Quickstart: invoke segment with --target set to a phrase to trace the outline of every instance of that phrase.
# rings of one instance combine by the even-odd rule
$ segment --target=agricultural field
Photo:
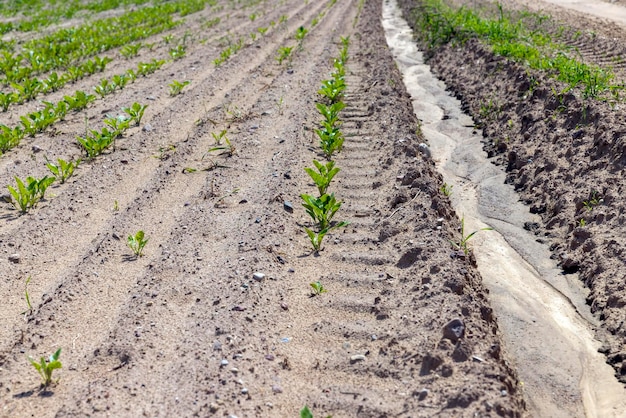
[[[472,256],[459,233],[460,221],[450,207],[432,160],[418,150],[423,137],[380,27],[381,3],[373,1],[255,1],[185,0],[162,2],[128,1],[34,2],[21,10],[2,2],[3,13],[0,183],[6,186],[0,210],[0,300],[0,416],[298,416],[305,406],[316,416],[376,416],[430,414],[457,416],[491,411],[511,416],[522,414],[523,402],[514,371],[509,367],[494,318]]]
[[[173,0],[93,0],[77,1],[31,0],[27,2],[0,2],[0,186],[0,330],[0,417],[96,416],[365,417],[398,416],[527,416],[523,386],[505,344],[473,254],[473,243],[489,235],[465,229],[464,218],[453,210],[448,186],[438,172],[381,26],[382,0]],[[522,2],[398,0],[435,72],[446,82],[484,133],[485,150],[543,222],[527,226],[553,251],[565,273],[578,273],[590,290],[588,303],[601,322],[602,349],[619,380],[626,383],[624,260],[623,183],[623,29],[548,6],[545,13],[524,11]],[[537,43],[551,59],[513,42],[518,35]],[[452,13],[464,3],[477,10],[468,23]],[[496,27],[509,44],[497,44],[484,27]],[[480,25],[482,17],[501,23]]]

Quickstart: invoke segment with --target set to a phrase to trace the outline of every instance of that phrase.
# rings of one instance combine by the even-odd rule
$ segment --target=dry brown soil
[[[174,34],[192,33],[186,57],[94,104],[0,157],[0,184],[13,184],[13,176],[45,176],[45,159],[80,157],[75,137],[102,126],[102,119],[137,101],[149,105],[140,127],[131,129],[109,152],[83,164],[66,184],[55,184],[37,208],[22,216],[8,204],[0,206],[0,415],[6,417],[82,416],[151,417],[193,416],[294,417],[306,403],[317,416],[351,417],[422,416],[522,416],[524,406],[515,374],[509,367],[481,279],[470,258],[451,249],[450,240],[458,240],[459,221],[439,189],[441,182],[432,162],[417,151],[421,136],[401,79],[387,49],[380,23],[380,1],[339,0],[335,3],[288,0],[257,3],[249,7],[223,2],[221,11],[209,9],[191,16]],[[346,104],[342,117],[347,143],[335,160],[341,170],[331,188],[344,203],[336,218],[352,223],[328,235],[319,255],[313,254],[302,227],[310,225],[298,195],[316,191],[303,169],[321,156],[314,131],[321,118],[315,108],[320,83],[330,72],[342,37],[350,36]],[[63,369],[55,372],[58,382],[43,391],[27,356],[48,355],[60,347]],[[124,61],[115,50],[106,78],[154,58],[167,58],[167,48],[157,36],[154,51],[144,49],[136,60]],[[301,24],[311,30],[289,66],[275,61],[279,46],[295,45],[294,34]],[[219,68],[212,64],[226,44],[227,30],[231,40],[245,35],[247,46]],[[230,157],[207,152],[214,142],[211,134],[225,129],[237,152]],[[149,239],[143,258],[135,258],[125,244],[127,235],[143,229]],[[86,79],[42,99],[56,101],[78,89],[90,91],[99,78]],[[0,116],[8,125],[41,104],[32,101]],[[284,15],[288,18],[252,43],[248,35]],[[170,98],[168,84],[173,80],[191,80],[181,95]],[[319,280],[329,292],[313,297],[308,283]],[[449,322],[463,325],[461,339],[445,328]],[[24,314],[26,277],[33,310]],[[201,24],[218,15],[221,23],[207,30]],[[252,279],[255,271],[266,274],[262,281]],[[315,28],[310,23],[324,11]]]
[[[614,368],[616,377],[626,384],[626,276],[624,270],[626,259],[626,203],[623,198],[626,187],[625,107],[622,101],[581,100],[580,92],[574,91],[558,96],[565,86],[542,74],[494,55],[486,46],[472,39],[463,46],[449,45],[429,51],[429,63],[434,71],[463,102],[466,109],[484,129],[484,147],[494,163],[501,165],[508,173],[508,182],[513,184],[530,211],[541,215],[544,222],[525,226],[536,233],[537,239],[549,245],[565,274],[578,273],[590,291],[587,301],[592,312],[601,320],[602,326],[596,334],[604,343],[600,350]],[[532,6],[553,18],[533,28],[559,37],[559,42],[572,46],[585,62],[614,69],[617,84],[625,82],[626,29],[611,22],[535,1]],[[507,11],[523,10],[527,1],[506,1]],[[401,1],[405,13],[408,17],[417,2]],[[484,112],[490,102],[496,112]],[[483,1],[486,12],[495,8]],[[455,3],[472,4],[469,0]]]

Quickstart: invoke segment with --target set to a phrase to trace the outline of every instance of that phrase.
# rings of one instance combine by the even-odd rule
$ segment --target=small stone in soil
[[[228,360],[224,359],[222,361],[221,359],[220,365],[223,367],[228,365],[229,364]]]
[[[21,258],[19,254],[11,254],[13,255],[9,255],[8,260],[13,263],[19,263]]]
[[[443,337],[448,339],[455,343],[459,339],[464,337],[465,326],[462,320],[457,318],[458,319],[454,319],[444,326],[443,333]]]
[[[273,392],[276,393],[282,393],[283,391],[281,387],[277,385],[273,385],[272,388]]]
[[[273,361],[275,359],[274,355],[268,354],[269,355],[265,355],[265,359],[269,361]]]
[[[242,394],[246,394],[248,393],[248,389],[244,387],[241,391]]]
[[[265,274],[260,272],[255,272],[253,275],[253,279],[257,281],[261,281],[264,280],[265,276]]]
[[[357,354],[350,357],[350,361],[352,364],[361,361],[363,361],[367,358],[363,355],[361,354]]]
[[[284,202],[283,206],[286,211],[290,213],[293,213],[294,208],[292,203],[288,201],[284,201]]]
[[[423,389],[417,393],[418,399],[421,400],[425,399],[429,393],[429,390],[425,388]]]
[[[289,308],[287,303],[283,302],[280,305],[283,310],[288,310]]]

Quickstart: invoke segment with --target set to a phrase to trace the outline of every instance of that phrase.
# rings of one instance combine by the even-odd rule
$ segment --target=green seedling
[[[139,62],[138,67],[136,74],[138,76],[146,76],[155,72],[165,64],[166,60],[158,60],[154,59],[149,63]]]
[[[170,90],[170,96],[176,96],[182,92],[183,88],[191,83],[190,81],[186,81],[182,82],[182,83],[176,80],[174,80],[169,84]]]
[[[144,231],[140,230],[134,235],[129,235],[127,239],[127,245],[133,252],[136,257],[140,257],[143,256],[143,250],[149,239],[145,239]]]
[[[23,181],[16,176],[15,178],[17,187],[15,188],[9,185],[7,187],[11,197],[11,204],[23,214],[34,208],[37,204],[44,196],[46,189],[55,181],[55,177],[49,177],[45,176],[39,180],[32,177],[27,177],[26,182]]]
[[[121,55],[126,59],[129,59],[137,56],[139,52],[143,45],[141,43],[137,43],[135,44],[131,44],[123,46],[120,51]]]
[[[306,232],[314,249],[315,252],[319,252],[321,250],[321,246],[324,238],[327,233],[337,228],[348,226],[350,222],[342,221],[331,227],[324,229],[319,232],[316,232],[310,229],[305,228],[305,232]]]
[[[81,162],[81,158],[75,161],[70,161],[68,162],[60,158],[57,159],[57,163],[55,164],[49,161],[46,156],[46,166],[51,172],[63,185],[67,179],[72,176],[75,170]]]
[[[256,30],[263,36],[267,32],[269,28],[267,27],[261,27]]]
[[[580,218],[578,222],[578,226],[581,227],[581,228],[586,226],[587,222],[584,218]]]
[[[298,42],[298,50],[301,51],[303,50],[303,41],[308,32],[308,31],[304,26],[300,26],[297,30],[295,36],[295,38]]]
[[[141,105],[135,102],[131,107],[123,108],[121,109],[130,116],[130,121],[134,122],[138,127],[144,114],[145,110],[149,105]]]
[[[318,94],[325,97],[329,100],[331,104],[339,102],[343,98],[346,87],[344,80],[341,78],[331,78],[333,79],[324,80],[322,83],[322,87],[318,90]]]
[[[129,128],[131,120],[130,118],[123,116],[114,117],[106,118],[104,122],[111,130],[111,134],[114,139],[121,137],[125,131]]]
[[[336,200],[334,193],[332,194],[324,194],[318,198],[305,194],[301,194],[300,196],[303,201],[302,205],[303,205],[307,213],[318,226],[320,230],[323,230],[329,228],[333,217],[340,208],[342,204],[342,202]]]
[[[320,295],[327,292],[327,289],[322,285],[320,281],[314,281],[316,282],[311,282],[310,285],[313,290],[313,296]]]
[[[589,200],[583,202],[584,207],[589,211],[593,211],[594,207],[599,205],[602,201],[602,199],[596,191],[592,192],[590,197]]]
[[[214,205],[216,207],[218,207],[223,204],[225,199],[232,196],[236,194],[240,191],[240,188],[236,188],[232,190],[227,192],[223,195],[219,197],[216,201]]]
[[[99,85],[94,87],[94,91],[102,98],[106,97],[105,96],[114,92],[117,87],[117,85],[113,83],[106,79],[102,79]]]
[[[120,89],[124,89],[127,84],[130,80],[130,76],[129,78],[127,74],[122,74],[120,75],[115,75],[112,77],[112,81],[114,85],[118,87]]]
[[[452,194],[453,185],[450,185],[446,183],[444,183],[439,189],[442,194],[447,197],[451,196]]]
[[[21,127],[17,126],[13,128],[10,128],[4,125],[0,125],[0,152],[5,152],[13,148],[18,145],[23,138],[25,133]]]
[[[54,370],[62,368],[62,364],[59,360],[61,349],[60,347],[55,353],[50,356],[47,361],[42,355],[39,363],[29,356],[28,359],[33,366],[37,370],[40,375],[42,379],[42,385],[45,387],[49,386],[52,382],[52,374]]]
[[[220,145],[222,144],[222,140],[225,139],[227,140],[228,138],[226,136],[227,132],[226,128],[218,133],[213,132],[211,135],[213,136],[216,145]]]
[[[334,176],[341,170],[335,166],[335,161],[330,161],[325,164],[320,163],[316,160],[313,160],[313,164],[315,165],[316,171],[312,168],[305,167],[304,169],[309,175],[317,186],[320,196],[325,194]]]
[[[328,124],[322,121],[322,129],[316,129],[315,132],[320,139],[320,145],[327,159],[330,159],[335,152],[341,151],[343,145],[344,139],[342,132],[338,128]]]
[[[45,79],[44,83],[45,87],[44,88],[45,90],[55,92],[59,90],[66,82],[66,78],[62,76],[60,77],[56,72],[53,72]]]
[[[186,48],[185,46],[181,44],[169,50],[169,54],[171,58],[175,61],[182,59],[185,56],[186,52]]]
[[[170,34],[169,35],[165,35],[162,39],[165,44],[168,44],[172,43],[174,39],[174,35]]]
[[[25,298],[27,305],[27,310],[21,313],[24,315],[28,314],[28,313],[32,312],[32,306],[28,290],[28,284],[29,284],[31,280],[31,276],[30,276],[26,279],[25,286],[25,291],[24,289],[25,294]]]
[[[74,96],[64,96],[64,100],[68,105],[70,110],[78,111],[82,110],[86,108],[88,104],[96,100],[96,95],[88,94],[82,91],[76,91]]]
[[[465,255],[469,255],[470,249],[468,246],[468,242],[477,232],[482,231],[493,230],[493,228],[489,227],[482,228],[467,235],[465,235],[465,231],[464,218],[461,218],[461,240],[457,243],[453,241],[450,241],[454,248],[458,250],[462,250],[465,254]]]
[[[339,123],[339,112],[345,108],[345,102],[337,102],[328,106],[322,103],[317,103],[316,106],[320,114],[325,118],[325,122],[330,126],[337,126]]]
[[[227,154],[228,156],[232,156],[235,154],[236,150],[235,146],[234,146],[228,138],[224,135],[223,137],[220,137],[220,139],[224,139],[225,144],[212,147],[208,150],[209,153],[215,151],[224,151],[223,154]]]
[[[17,102],[18,100],[18,96],[17,94],[12,92],[6,93],[4,93],[0,92],[0,109],[1,107],[3,112],[6,112],[11,105],[12,104]]]
[[[34,99],[42,90],[44,86],[42,82],[35,78],[28,78],[23,80],[21,84],[16,83],[12,82],[10,83],[18,97],[18,103],[23,103],[30,100]]]
[[[282,65],[283,61],[287,60],[290,66],[291,62],[291,54],[294,47],[288,47],[284,46],[286,47],[280,47],[278,50],[278,54],[275,59],[277,60],[280,65]]]
[[[107,128],[103,128],[101,132],[94,130],[91,131],[91,135],[87,135],[83,137],[77,137],[77,140],[86,153],[87,158],[92,159],[99,155],[113,143],[115,139],[114,133],[109,131]]]
[[[281,96],[277,102],[276,104],[277,110],[278,108],[279,115],[283,115],[284,99],[285,98]]]

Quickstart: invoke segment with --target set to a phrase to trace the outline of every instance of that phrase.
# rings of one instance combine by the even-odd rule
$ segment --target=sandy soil
[[[484,147],[494,162],[508,171],[507,181],[514,185],[531,212],[541,215],[543,222],[525,226],[535,232],[538,241],[548,243],[565,274],[577,273],[591,291],[588,297],[589,308],[602,323],[596,334],[605,343],[600,349],[614,369],[618,379],[626,384],[626,352],[624,348],[626,333],[626,296],[624,270],[624,250],[626,233],[623,215],[624,166],[623,125],[626,116],[622,103],[591,101],[582,102],[577,94],[565,94],[561,102],[552,92],[563,90],[563,86],[544,76],[498,57],[477,41],[471,41],[462,47],[449,45],[430,51],[432,68],[447,84],[456,96],[462,99],[467,110],[484,129]],[[534,3],[556,19],[536,28],[553,34],[562,33],[561,41],[575,47],[585,61],[614,69],[618,82],[624,83],[624,28],[613,23],[543,3]],[[499,112],[491,117],[481,116],[481,106],[490,101],[497,104]],[[531,77],[536,77],[539,86],[528,94]],[[402,1],[406,15],[416,2]],[[508,1],[508,6],[521,9],[524,2]],[[595,198],[597,202],[590,208],[588,203]]]
[[[0,415],[9,416],[294,416],[307,403],[317,416],[523,416],[524,404],[515,373],[509,368],[497,326],[472,258],[451,250],[450,240],[458,239],[459,221],[439,189],[441,182],[432,162],[418,151],[421,135],[402,81],[389,54],[380,25],[380,1],[366,1],[361,11],[358,1],[304,2],[292,0],[237,8],[225,2],[219,26],[201,30],[202,21],[216,16],[210,9],[189,17],[185,28],[195,34],[186,57],[92,105],[86,112],[72,115],[49,132],[27,140],[0,159],[0,184],[12,184],[14,176],[45,176],[45,159],[79,157],[74,137],[102,125],[103,117],[135,102],[149,104],[141,127],[131,129],[112,151],[82,165],[67,184],[53,186],[45,201],[23,217],[6,204],[0,208],[0,300]],[[298,195],[315,191],[303,169],[320,156],[313,130],[320,119],[315,108],[320,81],[330,73],[341,36],[351,36],[347,104],[343,115],[346,144],[336,161],[341,170],[332,187],[344,203],[338,215],[352,225],[328,236],[319,256],[312,254],[303,228],[308,223]],[[212,63],[223,47],[227,29],[234,40],[284,16],[288,19],[217,69]],[[61,347],[63,364],[58,383],[43,391],[25,356],[47,355]],[[301,24],[311,30],[289,68],[275,61],[279,46],[295,44],[293,35]],[[213,133],[225,129],[237,152],[231,157],[208,155]],[[126,237],[142,228],[149,239],[143,258],[135,259],[125,244]],[[167,84],[174,79],[192,81],[181,96],[169,97]],[[137,60],[166,57],[166,46],[143,52]],[[30,103],[1,116],[8,123],[37,104]],[[67,87],[61,95],[96,85],[100,77]],[[312,298],[309,282],[320,280],[329,292]],[[28,276],[33,312],[25,314],[24,284]],[[134,66],[117,58],[110,66],[112,74]],[[451,332],[449,324],[463,324],[460,339]],[[324,10],[324,16],[313,29],[310,22]],[[252,23],[248,17],[254,9],[261,16]],[[265,273],[263,281],[252,279],[255,272]]]

